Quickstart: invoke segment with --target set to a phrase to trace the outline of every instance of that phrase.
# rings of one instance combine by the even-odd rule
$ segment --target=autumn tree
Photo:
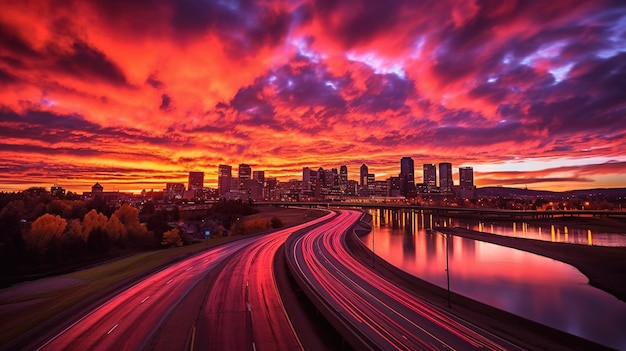
[[[97,210],[93,209],[88,212],[85,216],[83,220],[83,231],[82,238],[85,243],[89,240],[89,236],[95,231],[98,230],[105,231],[105,227],[108,222],[107,217],[103,214],[95,211]]]
[[[30,231],[24,238],[27,249],[41,256],[49,249],[54,240],[60,239],[67,225],[67,221],[59,216],[58,215],[44,214],[32,223]]]
[[[126,240],[126,229],[123,223],[121,222],[116,213],[113,213],[105,226],[105,230],[107,234],[110,241],[119,245],[123,246]]]
[[[128,239],[136,246],[142,247],[153,246],[154,242],[151,234],[147,230],[145,226],[140,224],[139,217],[139,211],[134,207],[125,203],[117,210],[114,213],[119,219],[124,226]]]
[[[163,233],[163,236],[161,241],[161,245],[165,247],[179,247],[183,245],[183,242],[180,234],[181,234],[179,229],[178,228],[174,228]]]
[[[83,226],[80,220],[76,219],[70,219],[68,222],[64,236],[68,238],[68,239],[77,240],[82,240],[83,234]]]
[[[46,212],[52,214],[58,215],[62,217],[67,219],[71,217],[72,213],[72,206],[70,202],[57,199],[55,199],[46,205]]]

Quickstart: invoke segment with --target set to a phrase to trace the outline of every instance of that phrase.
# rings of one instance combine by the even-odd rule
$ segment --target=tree
[[[33,222],[29,233],[24,238],[27,248],[31,251],[38,254],[40,256],[46,252],[55,239],[60,239],[67,225],[67,221],[59,216],[58,215],[44,214]]]
[[[80,220],[76,219],[70,219],[66,228],[66,230],[64,236],[69,238],[72,239],[77,239],[82,240],[83,226]]]
[[[112,214],[104,228],[110,241],[122,246],[126,240],[126,229],[118,217],[116,213]]]
[[[46,212],[52,214],[58,215],[62,217],[67,219],[71,217],[72,212],[72,208],[71,204],[67,201],[55,199],[46,205]]]
[[[148,232],[145,226],[140,224],[139,219],[139,213],[137,209],[126,203],[117,210],[114,213],[125,227],[128,238],[139,246],[154,245],[151,235],[148,235]]]
[[[167,247],[179,247],[183,245],[183,243],[182,239],[180,235],[180,231],[178,228],[174,228],[163,233],[162,242],[161,240],[161,245]]]
[[[83,233],[82,238],[84,242],[89,242],[89,237],[94,231],[99,230],[103,231],[108,221],[107,217],[103,214],[95,211],[97,210],[93,209],[88,212],[85,216],[83,220]]]
[[[271,223],[271,227],[274,228],[281,228],[283,225],[282,221],[277,217],[272,217],[270,221]]]

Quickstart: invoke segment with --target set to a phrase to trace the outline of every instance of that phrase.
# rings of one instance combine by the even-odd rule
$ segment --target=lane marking
[[[146,297],[142,300],[140,304],[142,304],[151,297],[149,296]]]
[[[188,271],[192,269],[194,267],[192,266],[188,268],[184,271]]]
[[[113,332],[118,326],[118,324],[114,325],[107,333],[107,335],[111,334],[111,332]]]
[[[166,282],[166,285],[168,285],[175,279],[174,278],[170,279],[170,280]]]

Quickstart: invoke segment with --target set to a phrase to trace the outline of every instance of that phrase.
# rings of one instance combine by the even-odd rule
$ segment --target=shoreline
[[[486,242],[517,249],[536,254],[563,262],[576,268],[589,279],[589,284],[614,296],[620,300],[626,302],[626,247],[591,246],[579,244],[543,241],[539,240],[507,236],[470,230],[462,228],[446,228],[438,227],[433,230],[443,233]]]
[[[529,350],[611,350],[611,348],[539,323],[452,292],[450,293],[451,307],[448,307],[447,290],[437,286],[399,269],[378,256],[373,254],[358,237],[361,234],[369,232],[362,227],[346,235],[346,245],[351,254],[365,265],[370,267],[375,263],[372,269],[385,278],[433,305],[457,316],[511,342]]]

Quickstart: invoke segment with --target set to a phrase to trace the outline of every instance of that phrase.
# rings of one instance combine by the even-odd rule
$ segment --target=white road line
[[[114,331],[112,330],[115,330],[118,326],[118,324],[114,325],[107,333],[107,335],[112,334],[110,333]]]
[[[146,297],[142,300],[140,304],[142,304],[151,297],[149,296]]]
[[[168,285],[175,279],[174,278],[170,279],[170,280],[166,282],[166,285]]]

